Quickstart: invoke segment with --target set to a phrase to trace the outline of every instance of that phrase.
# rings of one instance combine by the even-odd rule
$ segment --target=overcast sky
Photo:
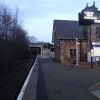
[[[23,28],[28,32],[30,36],[35,36],[38,40],[39,41],[51,42],[52,38],[52,33],[53,21],[54,19],[69,20],[78,20],[78,12],[79,12],[83,9],[85,8],[87,2],[88,3],[90,4],[88,5],[92,5],[93,1],[95,1],[96,5],[99,9],[100,11],[100,0],[0,0],[10,8],[13,9],[19,8],[19,15],[22,22]]]

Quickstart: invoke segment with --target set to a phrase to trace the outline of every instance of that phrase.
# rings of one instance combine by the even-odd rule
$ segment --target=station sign
[[[100,10],[99,12],[98,8],[95,7],[95,3],[94,1],[92,6],[88,6],[88,3],[86,6],[82,11],[78,13],[79,21],[79,25],[87,25],[96,24],[100,24]]]
[[[94,11],[96,12],[89,11],[85,11],[83,12],[82,12],[78,14],[79,18],[79,24],[82,25],[87,25],[96,24],[100,24],[100,11]]]

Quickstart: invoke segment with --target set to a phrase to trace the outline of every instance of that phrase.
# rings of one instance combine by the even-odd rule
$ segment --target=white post
[[[76,66],[79,66],[78,59],[78,38],[76,38]]]

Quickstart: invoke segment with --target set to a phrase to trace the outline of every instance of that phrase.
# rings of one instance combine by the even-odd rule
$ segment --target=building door
[[[70,49],[70,58],[75,58],[76,56],[76,49]]]

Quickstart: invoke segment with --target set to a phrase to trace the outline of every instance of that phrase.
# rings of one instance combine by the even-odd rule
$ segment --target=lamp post
[[[91,24],[90,26],[90,46],[91,58],[91,70],[93,67],[93,49],[91,36]]]
[[[93,67],[93,56],[92,58],[93,50],[92,45],[91,32],[91,24],[90,27],[90,48],[91,60],[91,70]]]
[[[76,66],[79,66],[78,57],[78,38],[76,38]]]
[[[95,50],[91,49],[91,68],[93,68],[93,61],[94,51]]]

